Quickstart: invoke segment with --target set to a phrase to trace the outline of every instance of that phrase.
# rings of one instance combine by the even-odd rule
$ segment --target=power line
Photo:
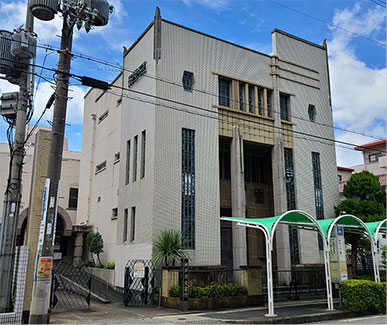
[[[373,0],[369,0],[375,4],[384,8],[386,8],[385,4],[381,3],[376,0],[377,1]]]
[[[73,51],[72,53],[73,57],[76,57],[97,63],[112,67],[120,71],[126,71],[131,73],[135,70],[128,69],[117,63],[117,64],[112,63],[105,60],[94,57],[77,52]],[[380,140],[383,138],[377,137],[372,135],[357,131],[346,128],[333,125],[329,125],[319,122],[314,121],[314,125],[315,124],[342,131]],[[183,88],[183,85],[180,83],[172,81],[162,78],[147,74],[143,75],[148,78],[167,83],[171,85]],[[218,94],[213,93],[202,89],[194,88],[191,90],[201,93],[212,96],[218,98]],[[53,51],[58,51],[53,46],[45,44],[38,46],[38,47]],[[308,122],[311,122],[307,119],[293,114],[289,114],[292,118]],[[238,100],[230,98],[230,102],[238,103]],[[280,112],[273,110],[272,112],[280,117]]]
[[[355,32],[348,30],[337,25],[326,21],[320,18],[311,15],[306,13],[277,2],[272,0],[267,0],[277,5],[287,9],[315,20],[328,25],[336,28],[356,36],[375,43],[384,47],[386,47],[386,45],[382,42],[375,40],[359,34]]]
[[[218,114],[218,112],[210,110],[206,108],[195,105],[190,104],[177,101],[172,99],[166,98],[151,94],[124,87],[112,84],[110,86],[114,88],[117,88],[121,90],[125,90],[139,95],[146,96],[152,98],[166,101],[171,103],[188,107],[208,112],[214,114]],[[304,132],[293,130],[286,129],[281,127],[273,126],[273,128],[306,136],[309,136],[317,139],[324,140],[340,144],[347,145],[354,147],[364,148],[363,146],[355,144],[348,142],[337,140],[335,139],[325,138],[321,136],[314,135]],[[256,121],[252,121],[241,117],[232,117],[239,120],[243,120],[251,123],[260,124],[266,126],[266,124]],[[85,77],[72,73],[68,73],[70,77],[80,80]],[[54,72],[63,72],[56,69],[44,67],[42,68]],[[374,150],[380,152],[384,152],[386,151],[380,150]],[[43,66],[37,65],[34,66],[41,68]],[[105,80],[100,82],[105,83]]]

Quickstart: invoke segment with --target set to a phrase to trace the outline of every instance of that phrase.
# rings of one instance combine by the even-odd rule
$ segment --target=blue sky
[[[271,30],[277,28],[319,44],[327,38],[331,81],[334,123],[339,129],[334,130],[336,139],[357,144],[363,144],[386,136],[386,108],[387,104],[386,57],[386,9],[376,3],[384,4],[382,0],[295,0],[291,1],[283,0],[234,1],[228,0],[166,0],[162,1],[140,0],[111,0],[116,9],[106,27],[96,27],[88,34],[83,30],[74,34],[73,51],[100,58],[113,63],[122,63],[122,46],[129,47],[153,19],[156,6],[159,6],[163,18],[220,38],[269,54],[271,53]],[[70,149],[80,151],[82,138],[83,96],[87,90],[73,79],[68,107],[66,135],[68,136]],[[18,1],[1,0],[0,5],[0,29],[10,30],[24,24],[26,0]],[[112,81],[118,72],[107,66],[77,58],[72,61],[72,73]],[[35,30],[39,37],[39,43],[59,46],[61,19],[58,15],[52,22],[35,21]],[[53,90],[47,81],[41,79],[35,97],[35,113],[32,122],[37,119]],[[342,166],[351,166],[362,163],[362,157],[357,151],[336,146],[338,164]],[[58,57],[57,52],[49,52],[39,49],[36,64],[43,64],[47,67],[55,68]],[[18,88],[0,79],[0,93],[17,90]],[[0,142],[6,142],[6,122],[0,120]],[[43,118],[41,124],[46,126],[51,117],[52,111],[48,111]],[[53,78],[52,73],[43,70],[44,77]],[[356,132],[347,132],[342,129],[352,130]]]

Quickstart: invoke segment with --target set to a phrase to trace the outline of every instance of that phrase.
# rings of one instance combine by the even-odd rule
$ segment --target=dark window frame
[[[183,73],[182,82],[184,90],[188,92],[192,92],[193,91],[194,79],[194,75],[193,73],[188,71],[184,71]]]
[[[71,187],[69,189],[68,209],[71,210],[76,210],[78,206],[78,202],[79,188]],[[73,192],[76,191],[76,195],[75,196]]]
[[[222,106],[230,108],[231,96],[231,80],[226,78],[219,77],[218,79],[219,101],[219,105]]]

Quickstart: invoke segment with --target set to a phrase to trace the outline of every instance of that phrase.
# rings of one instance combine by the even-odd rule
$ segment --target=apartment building
[[[152,240],[164,229],[181,230],[193,265],[224,265],[235,269],[242,265],[265,265],[265,252],[263,235],[257,230],[247,229],[219,221],[221,216],[256,218],[275,216],[292,209],[304,210],[319,219],[334,217],[333,208],[338,202],[337,172],[331,107],[328,60],[326,43],[319,45],[276,29],[272,31],[273,55],[265,54],[191,29],[163,19],[157,8],[154,20],[132,45],[123,54],[124,71],[119,74],[108,91],[92,89],[85,95],[84,125],[80,173],[79,207],[77,217],[78,223],[87,223],[103,234],[105,243],[104,262],[116,261],[115,285],[122,286],[124,267],[128,260],[152,258]],[[282,226],[275,237],[274,269],[289,269],[298,264],[319,264],[322,260],[321,242],[319,247],[317,234]]]

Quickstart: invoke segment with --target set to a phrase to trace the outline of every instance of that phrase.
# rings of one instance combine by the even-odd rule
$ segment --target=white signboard
[[[43,243],[44,239],[45,228],[46,222],[47,211],[48,197],[50,185],[50,179],[46,179],[45,184],[43,196],[42,208],[41,219],[39,234],[38,247],[39,251]]]
[[[134,266],[134,275],[132,276],[139,278],[143,278],[144,276],[145,270],[145,266],[143,262],[136,262]]]

